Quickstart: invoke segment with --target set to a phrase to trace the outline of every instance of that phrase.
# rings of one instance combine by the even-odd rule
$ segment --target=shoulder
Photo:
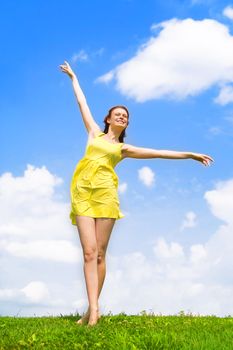
[[[103,131],[98,127],[94,128],[96,129],[91,129],[88,134],[88,141],[90,141],[101,134],[103,134]]]
[[[124,144],[122,147],[122,158],[128,157],[131,158],[145,158],[146,153],[147,155],[148,149],[149,151],[152,149],[143,148],[145,147],[140,147],[129,144]]]
[[[123,143],[122,147],[121,148],[122,155],[122,159],[128,157],[129,157],[130,153],[131,152],[132,152],[135,147],[136,146],[134,146],[130,144]]]

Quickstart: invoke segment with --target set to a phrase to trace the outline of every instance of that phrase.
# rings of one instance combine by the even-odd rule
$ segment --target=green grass
[[[0,317],[0,350],[35,349],[55,349],[67,350],[78,349],[87,350],[95,349],[118,350],[175,349],[180,350],[184,349],[209,350],[233,350],[233,317],[220,318],[215,316],[194,316],[180,312],[178,316],[158,316],[142,312],[137,315],[127,315],[123,313],[116,315],[109,314],[102,316],[99,322],[96,326],[92,327],[85,325],[76,325],[75,321],[81,317],[75,315],[55,317]]]

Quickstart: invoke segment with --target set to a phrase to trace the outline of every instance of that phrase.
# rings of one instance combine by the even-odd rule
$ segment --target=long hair
[[[125,106],[119,105],[115,106],[114,106],[110,109],[109,110],[107,115],[104,119],[105,127],[103,132],[106,134],[107,134],[109,127],[109,123],[107,122],[107,118],[111,116],[111,112],[115,109],[117,108],[121,108],[125,110],[127,113],[128,120],[127,125],[128,127],[129,121],[129,113],[128,109]],[[119,138],[120,143],[121,142],[124,142],[124,139],[126,136],[125,128],[120,135]]]

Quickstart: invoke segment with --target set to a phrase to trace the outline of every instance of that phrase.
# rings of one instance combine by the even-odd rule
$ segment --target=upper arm
[[[149,158],[154,158],[158,156],[159,156],[159,152],[157,150],[149,148],[139,147],[134,146],[129,144],[124,144],[122,147],[122,158],[130,157],[131,158],[140,158],[144,159]]]
[[[89,107],[86,102],[79,103],[80,110],[83,120],[85,126],[88,133],[89,134],[93,134],[94,136],[99,132],[101,132],[101,130],[99,126],[94,119],[89,108]]]

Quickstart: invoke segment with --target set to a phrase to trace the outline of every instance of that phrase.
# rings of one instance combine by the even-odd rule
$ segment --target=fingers
[[[69,68],[67,64],[65,63],[63,64],[61,64],[60,67],[67,68],[65,69]]]
[[[70,66],[69,68],[66,64],[62,64],[63,65],[60,65],[61,70],[63,70],[61,71],[68,74],[72,73],[71,72]]]
[[[66,68],[67,67],[65,67],[61,65],[60,66],[60,67],[62,71],[62,72],[67,73],[68,72]]]
[[[68,62],[66,61],[64,61],[64,64],[61,64],[60,67],[63,71],[67,71],[72,69],[71,68]]]
[[[214,159],[211,157],[207,155],[203,155],[206,156],[204,157],[213,162],[214,162]]]
[[[214,159],[208,155],[202,154],[201,156],[200,154],[200,159],[199,159],[202,163],[202,164],[206,166],[210,166],[212,161],[213,163],[214,161]]]
[[[70,78],[76,77],[75,76],[75,74],[69,65],[67,61],[63,61],[65,62],[59,66],[62,72],[66,73]]]
[[[203,165],[208,166],[210,166],[210,163],[208,161],[204,160],[203,159],[203,163],[202,161]]]
[[[202,163],[206,166],[210,166],[211,164],[211,163],[212,157],[210,161],[209,157],[208,159],[205,157],[202,161]]]

